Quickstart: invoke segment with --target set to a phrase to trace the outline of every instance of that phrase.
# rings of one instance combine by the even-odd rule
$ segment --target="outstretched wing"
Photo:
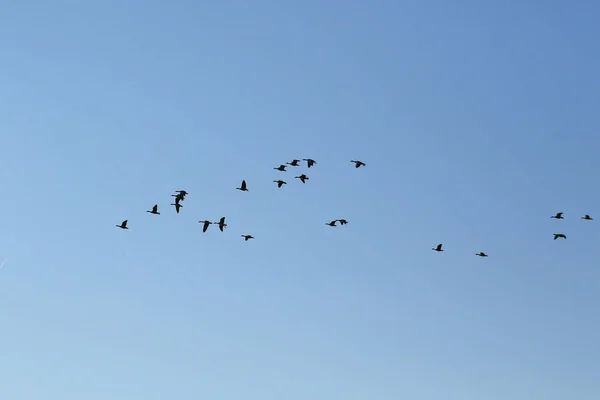
[[[158,205],[154,205],[152,209],[153,212],[156,213],[158,208]]]
[[[244,190],[246,189],[246,182],[247,181],[243,180],[241,185],[241,189]]]

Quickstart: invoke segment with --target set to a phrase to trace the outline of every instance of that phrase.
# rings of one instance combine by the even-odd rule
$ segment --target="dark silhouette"
[[[297,167],[295,166],[299,166],[299,164],[297,164],[301,161],[296,159],[295,159],[290,162],[285,164],[292,166]]]
[[[366,164],[364,162],[356,160],[352,160],[349,162],[355,163],[355,168],[358,168],[362,166],[366,166]]]
[[[203,232],[206,232],[210,224],[212,224],[213,223],[207,220],[201,220],[203,221],[198,221],[199,223],[203,223]]]
[[[310,168],[317,163],[316,162],[316,161],[312,159],[302,159],[307,162],[307,167]]]
[[[118,227],[122,229],[130,229],[127,226],[128,220],[124,220],[120,225],[116,225],[116,227]]]
[[[442,244],[438,244],[437,247],[431,249],[438,252],[440,252],[445,251],[442,248]]]
[[[175,206],[176,212],[179,213],[180,209],[183,206],[180,203],[181,200],[178,198],[176,198],[175,203],[173,203],[169,204]]]
[[[561,233],[557,234],[556,233],[552,235],[554,235],[554,240],[557,240],[558,238],[562,238],[566,239],[567,238],[566,235],[565,235]]]
[[[241,235],[241,237],[244,237],[245,241],[248,241],[249,239],[253,239],[254,237],[250,235]]]
[[[488,255],[483,252],[481,252],[474,255],[476,255],[482,257],[488,257]]]
[[[247,181],[243,180],[241,186],[241,187],[235,189],[242,191],[248,191],[247,187],[246,182]]]
[[[333,227],[337,226],[336,224],[337,220],[332,220],[334,221],[331,221],[328,223],[325,224]]]
[[[559,219],[564,219],[563,214],[563,212],[560,212],[555,215],[550,217],[550,218]]]
[[[591,215],[584,215],[581,219],[588,220],[592,220],[594,219],[589,216]]]
[[[274,168],[275,170],[282,171],[286,171],[286,167],[285,165],[281,165],[278,167]]]
[[[147,210],[146,212],[158,215],[160,215],[160,212],[158,212],[158,205],[154,205],[151,211]]]
[[[280,188],[285,184],[286,184],[288,183],[282,180],[274,180],[273,182],[277,183],[278,188]]]
[[[309,180],[309,177],[304,174],[303,174],[299,176],[294,177],[301,180],[303,184],[307,180]]]
[[[336,221],[340,222],[341,225],[345,225],[348,224],[347,220],[343,219],[339,219]]]
[[[225,217],[222,217],[217,224],[219,225],[219,228],[222,233],[223,231],[223,229],[228,226],[227,225],[225,222]]]

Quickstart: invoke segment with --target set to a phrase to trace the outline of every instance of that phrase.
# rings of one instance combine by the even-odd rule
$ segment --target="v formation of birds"
[[[312,159],[294,159],[290,162],[287,162],[272,169],[282,172],[286,172],[288,166],[296,167],[300,166],[301,161],[305,161],[309,169],[318,163]],[[212,224],[217,225],[222,233],[227,226],[226,217],[222,217],[217,221],[201,220],[197,222],[202,224],[202,232],[205,233]],[[183,206],[181,203],[189,193],[184,190],[178,190],[175,194],[170,195],[175,198],[174,203],[169,204],[175,207],[175,211],[179,214],[180,210]],[[344,225],[348,224],[347,219],[334,219],[324,224],[333,227],[337,226],[337,223]],[[249,191],[246,180],[242,180],[240,187],[235,189],[245,192]],[[310,179],[306,174],[302,173],[303,174],[293,177],[300,180],[304,184]],[[367,165],[364,162],[357,160],[351,160],[356,169]],[[272,181],[276,183],[278,188],[281,188],[288,183],[280,178]],[[160,215],[157,203],[151,209],[146,212],[156,215]],[[553,233],[554,241],[560,238],[567,239],[566,235],[562,233]],[[115,226],[122,229],[129,229],[128,224],[128,220],[124,220],[121,224]],[[562,211],[550,217],[550,218],[559,220],[564,219]],[[431,249],[437,252],[444,252],[443,245],[441,243]],[[241,237],[246,241],[254,238],[251,234],[242,234]],[[489,257],[485,252],[480,251],[474,255],[481,257]],[[591,216],[587,214],[580,218],[589,221],[594,220]]]

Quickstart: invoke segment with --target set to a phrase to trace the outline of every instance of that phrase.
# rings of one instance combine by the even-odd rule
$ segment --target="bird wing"
[[[209,221],[205,221],[204,224],[203,228],[203,232],[206,232],[208,227],[209,227],[210,223]]]
[[[157,212],[158,206],[159,205],[154,205],[152,210],[154,211],[152,212]]]
[[[442,244],[438,244],[438,246],[436,248],[437,250],[441,250],[442,246]]]
[[[219,223],[220,224],[224,224],[225,222],[225,217],[221,217],[223,218],[220,218]]]
[[[219,228],[222,233],[223,231],[224,225],[223,224],[219,224]]]
[[[243,179],[241,187],[242,189],[246,189],[246,181],[244,180]]]
[[[125,227],[127,225],[128,221],[129,220],[124,220],[121,225],[123,227]]]

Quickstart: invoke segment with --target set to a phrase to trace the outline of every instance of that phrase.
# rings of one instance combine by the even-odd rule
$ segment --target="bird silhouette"
[[[127,226],[128,220],[124,220],[120,225],[116,225],[116,227],[118,227],[122,229],[130,229]]]
[[[180,203],[180,199],[178,198],[176,198],[175,203],[173,203],[169,204],[175,206],[176,212],[179,213],[182,206]]]
[[[183,195],[180,193],[176,194],[173,194],[170,196],[175,197],[176,202],[184,200],[184,195]]]
[[[348,221],[344,219],[339,219],[336,221],[340,222],[341,225],[345,225],[348,224]]]
[[[158,205],[154,205],[151,211],[147,210],[146,212],[158,215],[160,215],[160,212],[158,212]]]
[[[356,160],[352,160],[349,162],[355,163],[355,168],[358,168],[362,166],[366,166],[366,164],[364,162]]]
[[[247,189],[247,185],[245,180],[243,180],[241,186],[241,187],[235,189],[242,191],[250,191]]]
[[[227,225],[225,222],[225,217],[222,217],[217,224],[219,225],[219,228],[222,233],[224,229]]]
[[[286,171],[286,167],[285,165],[281,165],[278,167],[274,168],[275,170],[282,171]]]
[[[295,167],[300,165],[298,164],[301,160],[294,159],[294,160],[290,161],[292,162],[288,162],[285,164],[292,166],[294,166]]]
[[[567,238],[566,235],[565,235],[561,233],[555,234],[557,233],[553,234],[554,236],[554,240],[557,240],[558,238],[562,238],[566,239]]]
[[[297,176],[294,178],[300,179],[303,184],[304,184],[306,180],[309,180],[309,177],[304,174],[303,174],[299,176]]]
[[[203,230],[201,231],[206,232],[210,224],[214,223],[207,220],[201,220],[203,221],[198,221],[199,223],[203,223]]]
[[[550,218],[559,219],[564,219],[563,214],[563,212],[560,212],[555,215],[550,217]]]
[[[442,248],[442,244],[438,244],[435,248],[432,248],[432,250],[439,252],[445,251]]]
[[[244,237],[245,241],[248,241],[249,239],[253,239],[254,237],[250,235],[241,235],[241,237]]]
[[[483,252],[481,252],[474,255],[476,255],[482,257],[488,257],[488,255]]]
[[[273,182],[277,183],[278,188],[280,188],[285,184],[286,184],[288,183],[282,180],[274,180]]]
[[[317,163],[316,162],[316,161],[312,159],[302,159],[307,162],[307,167],[310,168]]]
[[[331,221],[325,224],[333,227],[337,226],[336,224],[337,220],[332,220],[334,221]]]
[[[593,220],[592,216],[591,218],[590,215],[583,215],[585,216],[581,217],[581,219],[588,220]]]

